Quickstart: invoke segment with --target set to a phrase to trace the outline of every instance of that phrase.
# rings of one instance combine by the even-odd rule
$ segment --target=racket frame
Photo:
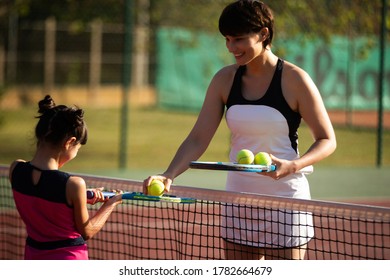
[[[186,198],[178,197],[174,195],[165,194],[161,196],[157,196],[147,195],[141,192],[126,192],[122,194],[121,193],[123,201],[124,200],[136,200],[141,201],[160,202],[181,203],[195,203],[197,199],[193,198]],[[103,191],[102,193],[105,198],[110,198],[116,195],[116,193],[115,192]],[[93,191],[89,190],[87,192],[87,198],[93,198],[94,194]]]
[[[276,171],[276,165],[270,164],[272,165],[263,165],[245,164],[241,164],[230,162],[221,162],[199,161],[191,161],[189,165],[190,168],[197,169],[215,170],[226,171],[252,172],[260,173],[263,172],[271,172]],[[307,174],[311,174],[314,170],[312,164],[298,171],[297,173]]]
[[[245,164],[241,164],[229,162],[218,162],[196,161],[191,161],[189,166],[192,168],[197,169],[219,170],[226,171],[230,171],[253,172],[259,173],[264,172],[271,172],[276,170],[276,166],[274,165],[263,165]]]

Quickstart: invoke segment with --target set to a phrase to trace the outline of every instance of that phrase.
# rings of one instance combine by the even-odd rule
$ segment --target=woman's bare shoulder
[[[238,65],[234,64],[233,64],[226,66],[220,69],[215,75],[215,77],[220,78],[230,78],[234,77],[235,74],[238,68]]]
[[[309,76],[307,72],[303,69],[295,64],[292,63],[285,60],[283,70],[283,75],[291,82],[302,80],[308,78],[309,78]]]

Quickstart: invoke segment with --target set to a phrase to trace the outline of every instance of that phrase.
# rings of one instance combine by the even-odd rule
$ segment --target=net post
[[[123,169],[127,167],[127,142],[128,128],[129,96],[129,92],[131,75],[131,71],[132,39],[132,0],[125,0],[125,8],[124,15],[125,19],[124,34],[124,43],[122,79],[123,79],[122,84],[122,103],[121,118],[120,137],[119,160],[119,168]]]
[[[386,30],[387,7],[387,0],[382,0],[381,26],[380,41],[379,69],[379,75],[378,80],[379,84],[378,101],[378,116],[377,139],[377,158],[376,165],[378,168],[381,167],[382,163],[383,129],[383,99],[384,95],[385,71],[384,67],[385,59],[385,54],[386,34],[387,28]]]

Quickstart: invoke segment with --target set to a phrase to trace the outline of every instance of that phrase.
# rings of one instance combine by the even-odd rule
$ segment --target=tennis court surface
[[[225,259],[226,255],[222,233],[236,230],[223,222],[232,218],[224,213],[232,213],[225,209],[236,208],[242,209],[241,213],[249,213],[245,218],[246,224],[255,219],[259,223],[259,217],[250,213],[272,212],[279,217],[278,221],[263,221],[275,223],[271,228],[276,228],[275,232],[267,232],[268,235],[278,234],[278,229],[294,226],[300,226],[299,221],[292,225],[287,217],[292,213],[306,213],[313,217],[314,238],[309,242],[305,259],[313,260],[327,260],[390,259],[390,208],[322,201],[311,201],[222,191],[180,186],[173,186],[172,193],[180,197],[192,197],[198,200],[194,203],[187,204],[162,202],[151,202],[128,200],[118,207],[102,230],[93,239],[88,241],[90,259],[102,260],[153,260],[157,259],[176,260],[192,260]],[[23,259],[24,244],[26,236],[24,226],[14,206],[10,184],[8,180],[8,166],[0,166],[0,259]],[[120,189],[128,191],[141,191],[142,187],[141,182],[130,180],[83,175],[89,187],[103,187],[107,189]],[[248,235],[256,234],[256,227],[244,225],[253,232],[248,231]],[[96,211],[97,206],[90,206],[90,212]],[[271,242],[268,246],[275,248],[279,246]]]

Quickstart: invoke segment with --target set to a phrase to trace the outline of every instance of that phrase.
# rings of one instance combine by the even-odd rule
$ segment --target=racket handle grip
[[[89,190],[87,190],[87,199],[91,199],[94,198],[95,195],[93,191]],[[102,192],[105,198],[108,198],[106,197],[110,198],[116,194],[112,192]]]
[[[94,192],[90,190],[87,190],[87,199],[90,199],[94,198]]]

